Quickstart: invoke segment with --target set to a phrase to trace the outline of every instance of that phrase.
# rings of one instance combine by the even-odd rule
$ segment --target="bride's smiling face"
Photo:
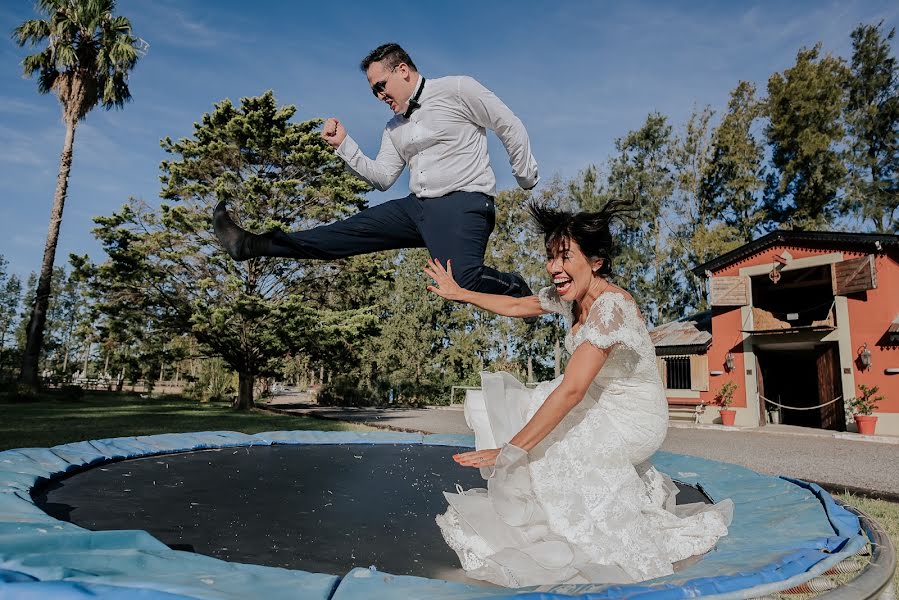
[[[602,263],[601,259],[591,261],[583,252],[577,242],[572,239],[563,238],[557,241],[548,251],[546,268],[560,297],[565,300],[582,302],[591,287],[595,285],[599,278],[593,273]]]

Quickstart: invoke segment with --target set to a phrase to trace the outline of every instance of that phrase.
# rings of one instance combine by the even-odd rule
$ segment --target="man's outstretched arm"
[[[527,190],[535,187],[539,180],[537,163],[531,151],[529,138],[523,123],[496,95],[473,78],[464,76],[459,78],[459,98],[463,105],[469,109],[472,120],[480,126],[493,130],[501,141],[509,154],[512,171],[520,187]]]
[[[337,119],[329,118],[323,126],[322,136],[336,151],[354,173],[377,189],[383,191],[391,187],[405,167],[405,162],[399,154],[392,142],[386,129],[382,135],[381,146],[377,156],[374,160],[367,157]]]

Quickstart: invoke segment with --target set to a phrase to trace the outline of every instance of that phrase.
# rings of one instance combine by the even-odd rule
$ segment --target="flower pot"
[[[736,411],[732,409],[720,409],[720,415],[722,420],[722,424],[728,426],[733,426],[735,419]]]
[[[864,435],[874,435],[878,417],[869,415],[854,415],[855,420],[859,434]]]

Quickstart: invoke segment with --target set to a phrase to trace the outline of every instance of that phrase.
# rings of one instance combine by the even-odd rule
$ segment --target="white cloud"
[[[235,31],[229,31],[177,8],[175,3],[155,1],[148,3],[142,2],[119,12],[129,16],[136,34],[150,43],[149,52],[153,51],[153,43],[164,44],[179,48],[216,48],[239,41],[243,38]],[[216,14],[223,14],[217,10]]]
[[[0,113],[15,115],[27,115],[31,116],[42,115],[46,115],[48,111],[46,105],[33,101],[28,101],[4,96],[0,96]]]
[[[10,127],[0,124],[0,139],[4,140],[0,147],[0,164],[7,164],[20,166],[25,165],[45,170],[57,161],[62,142],[59,128],[46,128],[39,130]],[[51,147],[51,142],[55,140],[55,146]]]

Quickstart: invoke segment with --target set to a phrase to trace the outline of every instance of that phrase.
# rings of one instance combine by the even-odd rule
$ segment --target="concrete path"
[[[306,394],[294,392],[288,392],[269,399],[266,403],[259,405],[265,408],[272,408],[292,413],[389,428],[394,430],[416,432],[470,434],[471,430],[465,422],[461,404],[451,407],[432,407],[424,409],[399,408],[395,409],[369,408],[325,407],[310,402]]]
[[[772,426],[750,429],[727,428],[720,426],[685,426],[679,424],[670,428],[663,450],[743,465],[763,473],[789,476],[819,483],[832,490],[844,487],[852,491],[868,490],[888,500],[899,501],[899,438],[858,436],[790,426]],[[287,393],[270,400],[265,406],[285,411],[402,430],[436,433],[469,433],[461,406],[420,409],[363,409],[322,407],[309,403],[304,394]]]

